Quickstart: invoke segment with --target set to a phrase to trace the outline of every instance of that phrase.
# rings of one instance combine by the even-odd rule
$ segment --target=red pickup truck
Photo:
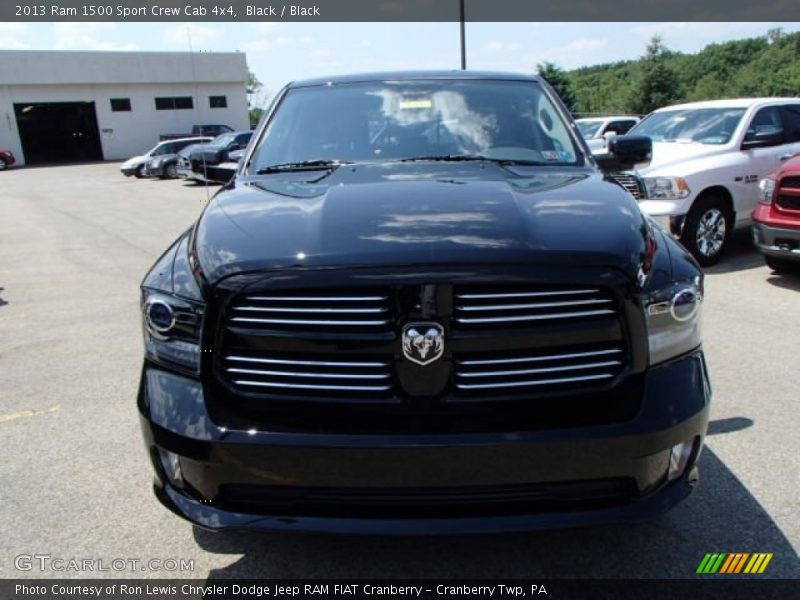
[[[787,161],[781,168],[761,180],[759,184],[760,190],[759,201],[753,213],[753,235],[754,243],[760,252],[764,255],[767,265],[776,272],[795,270],[800,271],[800,154]]]

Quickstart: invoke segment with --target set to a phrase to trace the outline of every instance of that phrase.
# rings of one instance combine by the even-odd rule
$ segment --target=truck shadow
[[[705,268],[705,272],[709,274],[718,274],[735,272],[764,267],[765,263],[763,257],[754,247],[752,241],[752,235],[750,229],[736,231],[732,235],[727,249],[717,265]]]
[[[244,555],[230,566],[210,571],[208,581],[230,578],[281,578],[292,579],[329,578],[501,578],[694,578],[697,566],[707,552],[774,552],[767,576],[796,579],[800,574],[800,559],[776,523],[743,484],[708,447],[700,458],[701,481],[699,487],[685,502],[656,520],[644,523],[517,534],[433,537],[367,537],[258,533],[212,533],[195,528],[195,539],[203,549],[215,553]],[[711,427],[711,435],[731,433],[753,425],[751,420],[739,417]]]

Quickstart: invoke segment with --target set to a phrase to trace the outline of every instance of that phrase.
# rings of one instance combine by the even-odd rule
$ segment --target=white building
[[[51,51],[0,51],[0,148],[11,149],[20,164],[126,159],[151,148],[162,134],[190,132],[194,124],[225,124],[236,130],[250,129],[246,94],[247,68],[245,54],[239,53],[91,52]]]

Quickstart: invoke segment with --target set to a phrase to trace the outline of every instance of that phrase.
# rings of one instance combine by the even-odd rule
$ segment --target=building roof
[[[144,84],[205,83],[247,82],[247,67],[245,53],[131,52],[58,51],[0,50],[0,85],[78,85],[123,84],[140,83]]]

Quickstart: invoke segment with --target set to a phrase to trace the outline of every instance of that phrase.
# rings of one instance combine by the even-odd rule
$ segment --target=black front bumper
[[[229,429],[209,417],[200,382],[146,365],[138,399],[144,438],[156,472],[155,494],[172,511],[201,526],[212,529],[235,528],[381,534],[417,534],[527,530],[648,519],[672,508],[690,493],[697,476],[695,465],[707,427],[710,390],[702,351],[647,371],[641,411],[630,421],[608,425],[527,431],[522,423],[519,431],[491,433],[360,435]],[[667,482],[670,449],[678,443],[693,443],[693,451],[682,476]],[[183,480],[176,485],[168,480],[160,456],[165,450],[178,456]]]

